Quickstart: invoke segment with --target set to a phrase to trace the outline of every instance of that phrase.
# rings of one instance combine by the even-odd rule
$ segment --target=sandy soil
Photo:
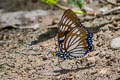
[[[117,21],[120,17],[120,14],[114,15],[108,15],[106,16],[93,18],[92,16],[81,16],[78,18],[82,19],[84,25],[89,28],[90,31],[94,34],[93,41],[94,48],[94,52],[91,53],[91,55],[88,55],[81,59],[66,60],[62,61],[59,65],[58,60],[58,58],[51,55],[51,53],[57,50],[57,24],[61,17],[63,13],[63,11],[59,10],[54,10],[50,12],[52,13],[50,14],[53,15],[48,17],[52,18],[51,24],[47,24],[47,22],[46,21],[45,27],[41,26],[37,30],[29,29],[25,29],[5,28],[0,30],[0,79],[3,80],[120,80],[120,52],[119,50],[115,50],[110,47],[110,44],[111,40],[119,36],[120,36],[120,29],[116,29],[115,26],[117,25],[113,25],[113,21]],[[77,66],[74,61],[78,61],[79,63]],[[63,68],[65,69],[61,69],[61,65]]]

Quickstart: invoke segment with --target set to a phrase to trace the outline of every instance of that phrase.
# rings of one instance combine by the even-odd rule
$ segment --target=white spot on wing
[[[77,34],[80,34],[80,31],[78,31]]]
[[[74,40],[71,44],[73,44],[77,42],[80,42],[80,37],[78,37],[75,39]]]
[[[66,48],[68,46],[71,36],[70,38],[69,36],[66,42]]]
[[[76,33],[78,30],[76,27],[73,32],[74,33]]]
[[[64,24],[67,18],[66,17],[63,19],[63,22]]]
[[[71,55],[75,57],[80,57],[84,56],[85,52],[84,51],[80,51],[78,52],[74,52],[69,55]]]
[[[75,24],[72,24],[71,27],[75,27]]]
[[[64,31],[65,27],[66,26],[63,26],[62,31]]]
[[[66,22],[66,24],[68,24],[70,20],[69,18]]]
[[[72,23],[72,21],[70,21],[68,25],[71,25]]]
[[[60,40],[64,40],[65,36],[64,36],[60,38]]]
[[[73,45],[71,45],[68,49],[68,51],[72,49],[76,48],[76,47],[79,43],[79,41],[77,42]]]
[[[70,45],[71,43],[76,37],[77,36],[73,36],[70,41]]]
[[[62,27],[64,26],[60,26],[60,30],[62,31]]]
[[[66,27],[64,31],[67,31],[68,27]]]

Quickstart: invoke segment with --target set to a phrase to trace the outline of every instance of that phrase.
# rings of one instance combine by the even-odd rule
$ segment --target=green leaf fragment
[[[49,5],[53,5],[57,4],[58,0],[40,0],[43,2]]]
[[[84,2],[85,4],[84,0],[68,0],[68,2],[72,4],[72,5],[76,7],[83,8],[84,6]]]

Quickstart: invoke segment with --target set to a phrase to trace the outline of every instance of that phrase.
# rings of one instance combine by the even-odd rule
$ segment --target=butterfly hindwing
[[[78,56],[79,57],[84,56],[87,51],[88,47],[89,49],[88,40],[87,42],[89,35],[87,34],[89,34],[88,30],[81,24],[80,25],[80,22],[75,24],[77,26],[71,30],[66,36],[63,41],[64,42],[60,44],[60,48],[61,48],[63,52],[69,52],[71,56],[75,57]]]
[[[67,36],[64,43],[65,47],[65,49],[66,49],[68,53],[70,53],[71,56],[76,57],[81,57],[85,55],[85,53],[89,47],[87,40],[88,36],[86,33],[87,32],[83,30],[79,27],[75,28],[67,35]]]

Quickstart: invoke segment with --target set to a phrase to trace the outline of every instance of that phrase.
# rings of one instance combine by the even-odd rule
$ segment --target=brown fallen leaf
[[[95,51],[88,53],[88,56],[95,56],[100,52],[98,51]]]

